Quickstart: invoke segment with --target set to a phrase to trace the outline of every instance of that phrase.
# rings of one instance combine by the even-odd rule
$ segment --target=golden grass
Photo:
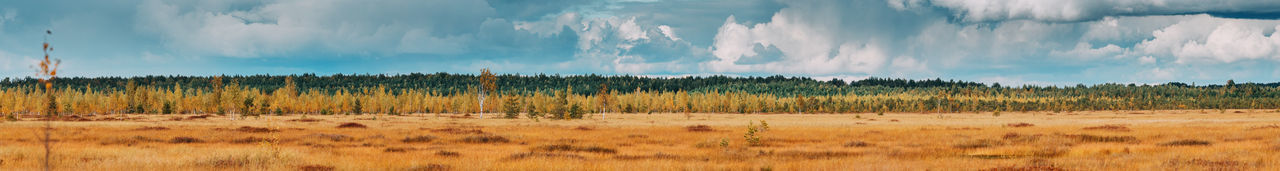
[[[54,164],[57,170],[209,170],[226,169],[249,170],[752,170],[763,169],[790,170],[1016,170],[1021,169],[1062,170],[1277,170],[1280,166],[1280,130],[1273,126],[1280,121],[1280,113],[1269,111],[1228,112],[1166,111],[1136,113],[1124,112],[1025,113],[1007,112],[996,118],[989,113],[928,114],[909,113],[863,114],[754,114],[694,114],[688,119],[682,114],[610,114],[608,120],[590,119],[580,120],[476,119],[430,114],[399,116],[341,116],[307,116],[307,121],[298,121],[299,116],[268,116],[259,119],[233,120],[218,115],[201,119],[192,115],[129,115],[140,119],[121,121],[56,121]],[[39,170],[42,151],[35,132],[44,124],[29,117],[26,121],[0,122],[0,170]],[[744,140],[748,122],[768,121],[769,130],[757,133],[762,143],[751,147]],[[345,123],[354,123],[367,128],[338,128]]]

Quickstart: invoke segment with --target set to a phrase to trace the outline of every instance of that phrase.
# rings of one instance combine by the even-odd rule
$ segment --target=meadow
[[[52,162],[54,170],[562,170],[1020,170],[1277,170],[1280,160],[1280,112],[1272,110],[1145,110],[1125,111],[930,113],[792,114],[724,114],[694,113],[610,114],[602,119],[598,113],[576,120],[476,118],[458,114],[352,115],[294,115],[235,118],[229,116],[184,114],[162,115],[106,115],[75,117],[53,121]],[[36,116],[0,123],[0,170],[40,170],[43,156],[42,141],[37,137],[46,123]]]

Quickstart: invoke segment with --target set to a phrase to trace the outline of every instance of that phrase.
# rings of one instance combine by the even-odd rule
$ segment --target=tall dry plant
[[[46,30],[45,39],[43,43],[43,50],[44,56],[43,60],[39,63],[36,76],[45,89],[46,103],[47,107],[45,109],[45,127],[41,139],[45,152],[44,158],[42,162],[44,171],[51,170],[51,166],[50,162],[52,149],[51,139],[51,133],[52,129],[51,122],[57,114],[56,96],[54,94],[52,82],[57,73],[61,60],[56,58],[51,61],[49,53],[54,50],[50,45],[48,40],[52,33],[51,30]]]
[[[480,108],[479,107],[480,113],[480,118],[483,119],[484,113],[484,104],[487,97],[489,93],[494,91],[498,88],[494,82],[495,78],[494,74],[492,74],[488,68],[482,68],[479,78],[480,85],[480,89],[478,93],[478,97]]]

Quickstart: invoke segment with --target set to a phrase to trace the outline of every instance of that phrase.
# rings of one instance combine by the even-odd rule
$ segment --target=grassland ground
[[[999,170],[1004,169],[1123,170],[1280,170],[1280,113],[1270,110],[1230,110],[1226,111],[1170,110],[1154,111],[1028,112],[930,114],[913,113],[859,114],[693,114],[665,113],[643,114],[608,114],[605,120],[597,114],[581,120],[471,118],[456,114],[362,115],[297,115],[253,117],[233,120],[226,116],[172,115],[104,115],[79,118],[74,121],[54,121],[53,164],[56,170],[216,170],[220,169],[285,170],[760,170]],[[0,170],[40,170],[43,149],[37,135],[44,123],[33,118],[0,123]],[[755,134],[761,141],[753,146],[746,140],[747,124],[759,126],[763,120],[770,128]]]

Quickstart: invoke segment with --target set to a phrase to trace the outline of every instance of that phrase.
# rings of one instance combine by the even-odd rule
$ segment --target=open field
[[[1004,169],[1127,170],[1275,170],[1280,168],[1280,113],[1270,110],[1237,110],[1219,111],[1179,110],[1175,111],[1127,111],[1002,113],[999,117],[989,113],[927,114],[914,113],[858,114],[692,114],[610,114],[602,121],[597,113],[584,120],[477,119],[445,114],[417,114],[402,116],[349,115],[319,116],[268,116],[234,121],[224,116],[200,118],[195,115],[128,115],[126,121],[56,121],[53,163],[56,170],[209,170],[213,169],[334,170],[814,170],[969,170]],[[45,122],[30,119],[0,124],[0,170],[39,170],[43,152],[37,133]],[[748,123],[758,124],[765,120],[770,128],[757,134],[761,143],[752,147],[745,138]],[[114,115],[91,117],[86,120],[118,117]],[[349,122],[365,126],[340,127]]]

